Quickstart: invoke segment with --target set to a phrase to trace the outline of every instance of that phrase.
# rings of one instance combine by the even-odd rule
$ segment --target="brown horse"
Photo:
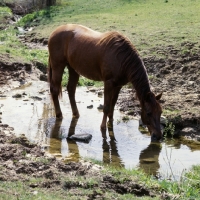
[[[117,32],[109,32],[101,33],[80,25],[72,24],[68,24],[58,27],[51,35],[48,42],[49,56],[49,74],[50,90],[54,105],[57,118],[62,118],[62,114],[59,103],[58,97],[61,92],[61,82],[64,69],[67,65],[69,73],[69,78],[67,88],[70,102],[73,114],[74,117],[79,118],[79,113],[75,99],[75,91],[80,75],[92,80],[104,82],[104,106],[103,111],[104,113],[101,125],[101,129],[105,130],[106,128],[107,117],[109,118],[109,122],[112,126],[114,107],[121,87],[130,81],[135,89],[141,105],[142,110],[141,115],[143,123],[147,125],[153,139],[162,139],[162,133],[160,127],[160,118],[162,110],[158,101],[161,97],[162,94],[155,96],[150,89],[150,85],[145,67],[137,51],[131,43],[129,39]]]

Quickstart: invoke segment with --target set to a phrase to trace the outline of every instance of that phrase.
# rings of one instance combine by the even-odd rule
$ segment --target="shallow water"
[[[63,98],[60,100],[64,118],[61,120],[56,120],[54,116],[54,110],[48,91],[48,84],[44,82],[33,82],[25,87],[13,90],[8,94],[6,98],[0,98],[0,105],[3,104],[2,111],[3,111],[2,122],[14,127],[16,135],[24,134],[32,142],[39,144],[48,152],[66,161],[77,161],[81,158],[91,158],[106,163],[131,169],[137,167],[144,169],[144,171],[162,178],[167,178],[178,179],[184,171],[190,169],[193,164],[200,164],[200,149],[191,150],[188,146],[182,144],[177,140],[170,140],[160,143],[150,143],[150,136],[147,134],[142,134],[138,129],[139,121],[132,119],[124,123],[122,119],[123,115],[117,110],[115,110],[114,120],[114,128],[105,132],[100,132],[100,125],[103,113],[96,108],[103,103],[103,98],[98,97],[96,93],[88,92],[87,88],[77,87],[76,98],[80,114],[80,118],[77,120],[72,118],[71,110],[68,99],[67,92],[63,92]],[[92,138],[89,143],[76,142],[67,138],[74,134],[84,134],[82,133],[92,134]],[[18,99],[11,97],[17,93],[23,94],[23,97]],[[86,108],[92,104],[94,108]]]

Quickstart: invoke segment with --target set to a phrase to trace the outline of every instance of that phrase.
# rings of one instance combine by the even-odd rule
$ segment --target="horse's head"
[[[160,126],[160,119],[162,111],[162,109],[158,101],[161,98],[162,94],[162,93],[156,96],[151,92],[149,92],[145,97],[145,98],[142,104],[142,109],[141,114],[142,122],[147,126],[149,131],[151,135],[151,139],[154,141],[156,140],[160,140],[162,138],[162,134]]]

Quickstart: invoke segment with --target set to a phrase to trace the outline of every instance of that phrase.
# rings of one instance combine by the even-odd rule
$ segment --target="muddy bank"
[[[0,95],[2,95],[6,92],[21,85],[23,85],[31,81],[32,80],[36,80],[47,81],[47,71],[46,66],[45,66],[41,63],[34,61],[36,62],[29,63],[25,63],[17,61],[12,62],[13,58],[12,58],[8,55],[1,55],[0,58],[0,85],[1,89],[0,91]]]
[[[144,56],[144,62],[146,66],[153,91],[157,94],[157,93],[164,92],[161,101],[163,109],[163,115],[171,122],[175,125],[176,135],[184,135],[188,137],[188,138],[197,139],[200,134],[200,72],[199,68],[200,64],[200,53],[198,45],[190,42],[182,43],[180,48],[171,46],[161,49],[156,49],[157,56]],[[139,102],[137,99],[134,91],[123,89],[117,103],[121,111],[125,112],[129,115],[140,115],[140,111]],[[167,58],[158,58],[164,56]]]
[[[20,137],[15,137],[13,133],[14,129],[5,124],[0,124],[0,161],[1,159],[0,165],[1,169],[0,176],[0,180],[4,182],[15,181],[21,181],[28,185],[28,189],[27,194],[35,196],[32,191],[37,191],[38,188],[43,188],[47,191],[56,190],[61,192],[66,191],[73,197],[81,197],[81,199],[102,199],[106,198],[106,193],[109,191],[117,195],[120,199],[120,195],[126,194],[130,194],[138,196],[143,196],[153,197],[158,196],[156,193],[157,188],[148,189],[143,185],[136,181],[134,181],[127,177],[125,181],[122,182],[118,180],[110,173],[103,173],[103,167],[100,166],[87,161],[82,161],[77,163],[73,162],[70,162],[66,164],[61,161],[59,161],[53,157],[44,153],[39,146],[30,143],[23,135]],[[164,192],[159,194],[160,197],[166,198],[170,196]],[[83,190],[91,190],[89,195]],[[20,196],[20,194],[11,194],[11,196]],[[32,183],[32,178],[39,180]],[[92,183],[86,181],[88,180],[96,180]]]

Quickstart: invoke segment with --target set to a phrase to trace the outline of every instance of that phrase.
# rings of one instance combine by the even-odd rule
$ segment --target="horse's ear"
[[[160,93],[160,94],[156,96],[156,100],[160,100],[162,95],[162,93]]]

